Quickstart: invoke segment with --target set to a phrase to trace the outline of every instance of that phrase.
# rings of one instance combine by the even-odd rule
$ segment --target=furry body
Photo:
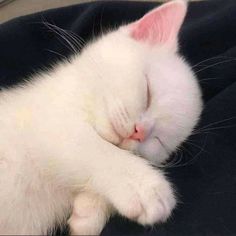
[[[201,111],[201,96],[195,77],[186,63],[177,53],[177,35],[185,14],[186,6],[182,1],[175,1],[150,12],[141,20],[109,33],[86,47],[81,54],[73,57],[70,62],[65,62],[58,65],[51,71],[35,76],[32,82],[0,93],[0,234],[45,234],[53,229],[55,223],[64,224],[73,207],[73,214],[69,221],[73,234],[96,234],[100,233],[109,216],[117,211],[121,214],[144,225],[165,221],[171,213],[176,203],[173,189],[161,171],[153,169],[148,161],[136,155],[140,155],[156,164],[166,160],[171,152],[175,150],[189,135],[197,122]],[[170,19],[172,10],[177,13],[173,19],[173,24],[164,28],[153,27],[153,21],[162,14]],[[145,140],[141,142],[130,138],[139,124],[146,130]],[[157,29],[164,31],[162,36],[156,33]]]

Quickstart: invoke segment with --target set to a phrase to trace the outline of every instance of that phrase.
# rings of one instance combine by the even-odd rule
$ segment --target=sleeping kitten
[[[99,234],[103,228],[110,215],[116,212],[143,225],[149,225],[165,221],[169,216],[176,203],[174,192],[171,185],[161,171],[152,167],[149,163],[157,164],[163,162],[191,133],[199,118],[202,106],[200,89],[189,66],[178,53],[177,36],[186,13],[186,2],[178,0],[163,5],[153,10],[137,21],[119,28],[99,38],[85,47],[80,55],[73,56],[71,62],[58,64],[52,71],[35,76],[32,82],[1,92],[0,99],[0,234],[42,235],[52,231],[55,224],[64,224],[72,209],[73,213],[69,220],[72,234]]]

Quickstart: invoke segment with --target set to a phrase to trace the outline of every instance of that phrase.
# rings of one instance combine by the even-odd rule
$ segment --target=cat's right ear
[[[174,0],[176,1],[169,2],[161,6],[156,8],[144,15],[141,19],[126,26],[128,30],[131,37],[136,40],[145,42],[151,45],[164,45],[174,50],[177,50],[178,44],[178,34],[181,26],[185,17],[187,8],[187,3],[183,0]]]

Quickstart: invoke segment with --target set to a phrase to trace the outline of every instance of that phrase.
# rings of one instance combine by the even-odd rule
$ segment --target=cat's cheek
[[[150,140],[146,140],[148,141],[139,144],[137,148],[138,153],[143,157],[148,160],[153,164],[156,165],[161,163],[167,159],[168,158],[168,154],[167,153],[161,145],[156,139],[152,139]]]

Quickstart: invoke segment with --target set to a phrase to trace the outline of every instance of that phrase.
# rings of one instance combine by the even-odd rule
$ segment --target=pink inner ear
[[[153,10],[145,15],[139,20],[135,22],[130,25],[131,29],[131,35],[135,40],[139,40],[146,41],[151,44],[177,43],[177,39],[179,30],[183,22],[184,18],[186,14],[186,2],[182,1],[177,0],[177,1],[167,3]]]

